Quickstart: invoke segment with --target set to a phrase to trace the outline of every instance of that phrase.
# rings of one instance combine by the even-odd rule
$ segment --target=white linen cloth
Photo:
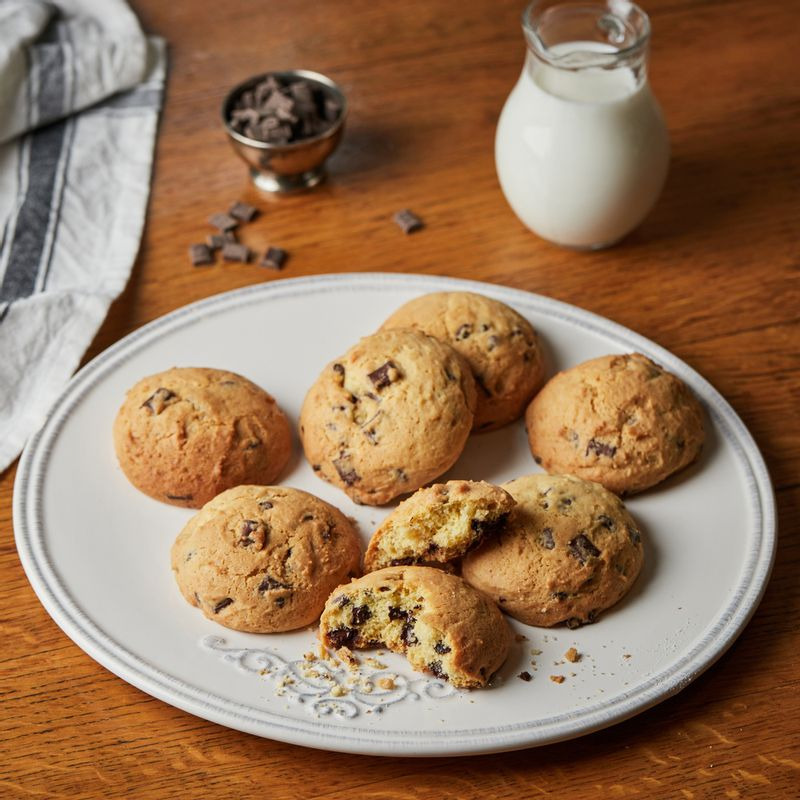
[[[154,145],[166,69],[166,49],[162,39],[145,36],[125,0],[0,0],[0,473],[17,457],[29,435],[43,425],[50,407],[76,368],[112,303],[127,283],[139,246],[149,192]]]

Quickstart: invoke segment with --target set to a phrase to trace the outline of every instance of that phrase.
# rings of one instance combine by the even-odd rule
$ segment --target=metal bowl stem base
[[[292,175],[279,175],[272,173],[266,173],[251,167],[250,173],[252,182],[259,190],[270,193],[288,193],[311,188],[325,180],[326,174],[325,169],[321,166],[304,172]]]

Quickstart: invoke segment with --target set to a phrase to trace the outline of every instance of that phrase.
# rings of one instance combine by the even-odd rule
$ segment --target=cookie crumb
[[[338,685],[331,688],[330,692],[331,696],[336,697],[341,697],[346,695],[350,692],[345,686]]]
[[[516,642],[528,641],[526,640],[529,638],[522,634],[517,633],[514,638]]]
[[[532,676],[531,675],[528,671],[522,671],[517,677],[526,682],[528,682],[532,680]]]
[[[394,679],[390,677],[382,677],[377,680],[377,683],[380,688],[387,690],[392,690],[396,688],[396,685]]]
[[[550,680],[556,683],[560,684],[564,682],[566,678],[562,675],[550,675]]]
[[[532,656],[537,656],[542,654],[542,650],[534,648],[532,648],[530,652]]]
[[[372,657],[369,657],[365,660],[367,665],[377,670],[381,670],[386,668],[385,664]]]
[[[336,652],[336,654],[342,663],[345,663],[351,670],[359,668],[359,661],[349,648],[342,646]]]
[[[314,662],[317,658],[315,654],[314,653],[309,651],[303,655],[304,660],[310,662]]]
[[[630,653],[625,653],[627,654],[623,654],[623,658],[625,659],[629,659],[632,657]]]
[[[563,656],[568,661],[572,663],[579,662],[582,658],[582,654],[577,651],[575,647],[570,647]]]

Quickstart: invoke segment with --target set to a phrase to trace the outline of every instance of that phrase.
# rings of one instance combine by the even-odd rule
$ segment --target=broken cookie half
[[[484,539],[502,530],[516,501],[508,492],[497,486],[481,481],[455,480],[421,489],[400,504],[384,521],[372,536],[365,557],[365,571],[369,572],[386,567],[419,564],[446,567],[480,544]]]
[[[491,600],[473,589],[458,577],[430,567],[407,566],[381,569],[337,588],[328,599],[320,621],[320,639],[327,648],[335,650],[345,647],[352,649],[383,647],[406,656],[414,669],[430,673],[458,688],[477,688],[485,686],[507,657],[512,635],[503,615]]]

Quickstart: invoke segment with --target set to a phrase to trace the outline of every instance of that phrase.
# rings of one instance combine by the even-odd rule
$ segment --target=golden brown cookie
[[[643,561],[643,550],[640,531],[620,499],[600,485],[571,476],[534,474],[503,484],[517,502],[504,531],[467,555],[462,562],[462,576],[471,585],[494,599],[505,612],[527,624],[548,627],[564,622],[571,628],[594,621],[601,612],[615,604],[628,592],[640,571]]]
[[[418,331],[390,330],[366,337],[324,369],[305,397],[300,416],[300,434],[307,459],[319,476],[344,490],[355,502],[373,505],[384,504],[399,495],[413,491],[446,471],[459,458],[471,428],[475,398],[474,382],[468,367],[452,348]]]
[[[448,343],[465,358],[475,376],[477,387],[477,403],[473,425],[474,431],[485,431],[501,427],[520,417],[525,407],[544,380],[543,358],[537,335],[530,323],[516,311],[500,301],[470,292],[438,292],[415,298],[398,309],[384,323],[381,329],[412,328],[417,329]]]
[[[502,488],[480,481],[454,480],[421,489],[399,504],[374,533],[365,554],[365,571],[369,572],[389,566],[424,564],[432,566],[451,563],[479,544],[484,538],[495,534],[502,529],[516,501]]]
[[[704,441],[702,410],[697,399],[683,382],[643,355],[636,353],[628,355],[608,355],[585,362],[553,377],[532,401],[526,413],[526,425],[533,458],[549,472],[571,474],[597,482],[618,493],[633,493],[651,487],[695,460],[700,452]]]
[[[382,647],[405,655],[414,669],[428,672],[461,688],[475,688],[485,686],[493,674],[505,661],[511,641],[511,631],[499,610],[488,598],[471,588],[458,577],[433,568],[410,566],[378,570],[335,590],[327,602],[320,621],[320,640],[330,649]]]
[[[351,523],[339,510],[311,494],[292,488],[244,485],[227,490],[212,500],[193,516],[178,536],[172,548],[172,567],[180,590],[189,603],[200,608],[206,617],[232,629],[260,633],[269,633],[292,630],[312,623],[319,617],[327,597],[334,588],[358,572],[360,557],[359,538]]]
[[[113,436],[117,457],[124,472],[133,485],[152,497],[176,505],[198,508],[225,489],[244,483],[270,483],[276,480],[287,464],[291,451],[291,436],[288,420],[268,393],[244,377],[231,372],[206,368],[174,368],[141,380],[129,390],[114,423]]]

